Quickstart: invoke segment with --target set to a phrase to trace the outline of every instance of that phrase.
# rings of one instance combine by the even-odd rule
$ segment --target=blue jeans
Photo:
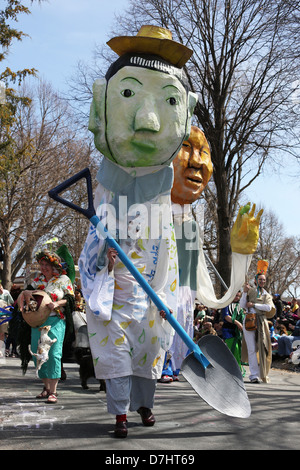
[[[278,338],[278,354],[281,355],[286,355],[286,356],[290,355],[293,351],[292,345],[294,341],[299,340],[300,340],[300,336],[289,336],[283,335]]]

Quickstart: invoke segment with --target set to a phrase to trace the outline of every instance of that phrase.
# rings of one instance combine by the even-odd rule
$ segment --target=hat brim
[[[171,64],[176,67],[182,68],[192,55],[193,51],[182,44],[172,40],[149,37],[136,36],[121,36],[113,38],[107,42],[107,45],[120,56],[121,56],[127,53],[131,53],[157,55]]]

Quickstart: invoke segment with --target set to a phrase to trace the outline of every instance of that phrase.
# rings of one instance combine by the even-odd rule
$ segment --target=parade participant
[[[229,289],[221,299],[216,298],[204,256],[200,234],[199,227],[192,213],[191,204],[199,199],[210,179],[213,171],[210,149],[204,134],[199,128],[192,126],[190,136],[184,143],[180,151],[173,162],[174,172],[174,181],[171,193],[173,215],[178,254],[179,280],[177,319],[189,335],[193,338],[193,308],[196,296],[202,304],[214,309],[219,309],[225,307],[232,302],[244,279],[253,253],[257,244],[257,231],[262,210],[255,220],[254,216],[255,205],[249,214],[239,214],[231,233],[232,259],[232,266],[231,283]],[[183,360],[186,356],[188,349],[177,333],[175,335],[173,343],[168,353],[169,359],[168,370],[162,372],[162,375],[170,377],[170,366],[173,370],[173,378],[177,376]],[[249,223],[250,231],[241,243],[239,231],[243,218],[243,223]],[[169,382],[166,378],[162,376],[161,382]]]
[[[242,357],[243,362],[249,363],[250,374],[249,378],[252,383],[259,383],[260,379],[264,382],[269,382],[268,374],[271,366],[272,358],[272,348],[269,330],[268,319],[272,319],[276,312],[271,295],[265,290],[266,278],[268,263],[266,260],[259,260],[257,264],[257,273],[255,277],[255,287],[251,287],[247,281],[244,286],[242,297],[240,303],[241,307],[245,309],[247,313],[254,313],[256,317],[256,328],[250,331],[246,327],[247,315],[245,316],[243,326]]]
[[[232,303],[228,306],[222,309],[223,324],[222,327],[222,337],[225,342],[231,351],[238,363],[240,367],[243,377],[245,374],[245,370],[241,362],[241,355],[242,337],[243,327],[244,311],[239,304],[241,296],[241,292],[239,291],[236,296]]]
[[[170,163],[189,134],[191,117],[198,97],[188,91],[182,68],[193,52],[186,47],[172,40],[172,35],[167,29],[153,26],[143,26],[136,37],[120,37],[111,39],[108,44],[120,57],[109,69],[104,80],[97,80],[94,85],[89,127],[95,136],[95,145],[104,155],[97,177],[98,183],[94,202],[98,216],[103,219],[106,210],[108,230],[114,233],[108,222],[116,225],[115,233],[120,246],[158,295],[162,297],[176,316],[178,280],[176,246],[172,219],[170,195],[173,173]],[[82,290],[85,298],[89,336],[97,378],[106,380],[108,413],[116,415],[115,436],[127,437],[126,419],[128,411],[136,411],[140,414],[144,425],[151,426],[156,422],[152,412],[156,381],[160,377],[164,358],[164,350],[169,348],[174,333],[168,322],[161,318],[157,309],[117,256],[96,233],[95,229],[91,227],[79,263]],[[127,206],[122,206],[125,197]]]
[[[56,339],[56,342],[50,348],[48,361],[44,363],[39,372],[39,376],[42,380],[44,386],[42,391],[36,398],[47,398],[49,403],[56,403],[57,399],[57,385],[61,375],[61,364],[63,343],[64,341],[67,322],[70,326],[72,322],[72,312],[74,309],[74,295],[71,281],[63,269],[60,257],[56,254],[44,250],[36,253],[36,260],[39,264],[41,272],[31,283],[26,289],[22,291],[18,298],[18,305],[26,321],[25,307],[33,298],[33,291],[45,291],[49,296],[51,301],[47,306],[50,310],[50,314],[47,319],[40,327],[50,325],[51,329],[48,334],[51,339]],[[38,327],[34,328],[29,327],[31,331],[31,349],[33,353],[37,352],[40,330]],[[28,345],[23,345],[21,352],[21,358],[23,363],[23,367],[27,369],[27,364],[29,360],[28,353]],[[36,361],[34,355],[32,360]]]
[[[179,285],[177,319],[192,339],[194,330],[193,321],[194,306],[197,289],[197,282],[196,277],[199,252],[198,233],[197,225],[192,215],[190,204],[198,200],[211,177],[213,170],[209,146],[204,134],[200,129],[192,125],[189,138],[183,143],[182,147],[173,162],[174,174],[174,180],[171,193],[173,216],[177,245],[179,273]],[[159,381],[165,383],[178,380],[178,375],[182,362],[188,351],[187,347],[178,334],[175,334],[172,345],[166,356],[162,376]],[[192,236],[197,233],[196,243]],[[186,247],[189,242],[194,245],[190,247]]]
[[[97,177],[98,185],[96,189],[94,204],[99,218],[118,242],[127,256],[177,318],[178,268],[176,241],[172,219],[170,192],[173,180],[173,171],[170,164],[189,135],[192,115],[197,99],[188,89],[182,68],[193,52],[183,45],[172,40],[172,35],[167,29],[153,26],[143,26],[136,37],[115,37],[107,43],[120,57],[112,64],[103,80],[96,80],[94,85],[89,128],[94,134],[95,145],[104,155]],[[162,317],[138,283],[119,259],[117,255],[96,232],[95,228],[91,226],[79,262],[82,290],[85,298],[89,336],[97,378],[106,380],[108,413],[116,415],[115,437],[126,437],[128,432],[126,424],[128,411],[136,411],[140,414],[144,425],[151,426],[156,422],[152,412],[156,382],[161,374],[165,352],[171,347],[174,331]],[[239,218],[233,238],[245,227]],[[257,221],[249,225],[251,234],[257,230]],[[247,243],[249,231],[245,237]]]

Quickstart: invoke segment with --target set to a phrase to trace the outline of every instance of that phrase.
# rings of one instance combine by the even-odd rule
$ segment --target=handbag
[[[248,331],[253,331],[257,329],[257,321],[256,314],[254,313],[247,313],[245,317],[245,329]]]

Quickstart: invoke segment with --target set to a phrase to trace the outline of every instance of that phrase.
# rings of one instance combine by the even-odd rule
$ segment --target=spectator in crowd
[[[291,309],[292,317],[297,321],[300,317],[299,306],[296,298],[293,298],[291,304]]]
[[[273,294],[273,302],[275,306],[276,310],[276,312],[273,320],[275,324],[276,319],[281,318],[283,313],[283,302],[282,302],[280,294]]]
[[[300,340],[300,318],[295,325],[289,324],[289,328],[292,332],[292,334],[290,335],[283,334],[282,336],[278,337],[278,348],[277,350],[279,358],[283,359],[289,357],[292,352],[293,352],[293,348],[292,345],[294,341],[299,340]]]
[[[204,307],[196,298],[195,302],[194,317],[194,319],[203,319],[205,317],[206,313],[206,307]]]

